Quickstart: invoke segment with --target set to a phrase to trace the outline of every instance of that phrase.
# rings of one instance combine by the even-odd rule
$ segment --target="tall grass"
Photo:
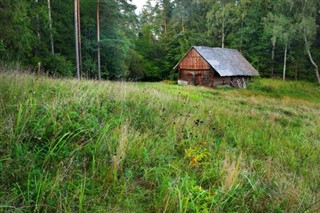
[[[250,211],[269,212],[280,211],[317,212],[320,207],[320,162],[320,93],[315,84],[303,82],[283,82],[263,79],[259,79],[249,85],[249,90],[218,90],[199,87],[186,87],[157,83],[136,83],[57,80],[27,75],[0,73],[0,182],[0,211],[53,212],[201,212]]]

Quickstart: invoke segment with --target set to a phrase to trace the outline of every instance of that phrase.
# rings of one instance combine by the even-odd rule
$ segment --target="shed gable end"
[[[203,58],[195,49],[191,49],[187,54],[182,60],[179,65],[180,70],[181,69],[194,70],[209,70],[210,68],[210,66]]]

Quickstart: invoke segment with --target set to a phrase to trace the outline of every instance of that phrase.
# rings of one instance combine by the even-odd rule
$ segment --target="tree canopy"
[[[175,77],[172,69],[179,60],[191,46],[197,45],[238,49],[259,71],[262,76],[297,79],[301,79],[320,82],[318,67],[320,63],[320,2],[316,0],[268,0],[264,1],[254,0],[148,0],[140,14],[135,13],[136,8],[130,0],[79,0],[80,4],[81,30],[81,73],[82,77],[94,79],[98,78],[97,54],[98,50],[97,33],[97,5],[99,1],[100,25],[101,75],[103,79],[120,79],[136,81],[156,81]],[[56,0],[0,0],[0,60],[5,64],[16,63],[44,71],[57,76],[76,76],[76,71],[74,20],[74,6],[73,1]]]

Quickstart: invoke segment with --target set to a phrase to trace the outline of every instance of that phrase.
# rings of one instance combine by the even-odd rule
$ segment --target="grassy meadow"
[[[318,85],[305,82],[287,82],[265,79],[255,79],[246,90],[221,89],[172,85],[161,83],[137,83],[58,80],[24,74],[11,74],[0,71],[0,212],[269,212],[320,212],[320,91]]]

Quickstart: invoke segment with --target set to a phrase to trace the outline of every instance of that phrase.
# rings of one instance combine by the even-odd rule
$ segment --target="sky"
[[[132,0],[132,3],[136,5],[137,7],[136,13],[137,11],[139,13],[142,9],[143,5],[145,4],[147,0]]]

